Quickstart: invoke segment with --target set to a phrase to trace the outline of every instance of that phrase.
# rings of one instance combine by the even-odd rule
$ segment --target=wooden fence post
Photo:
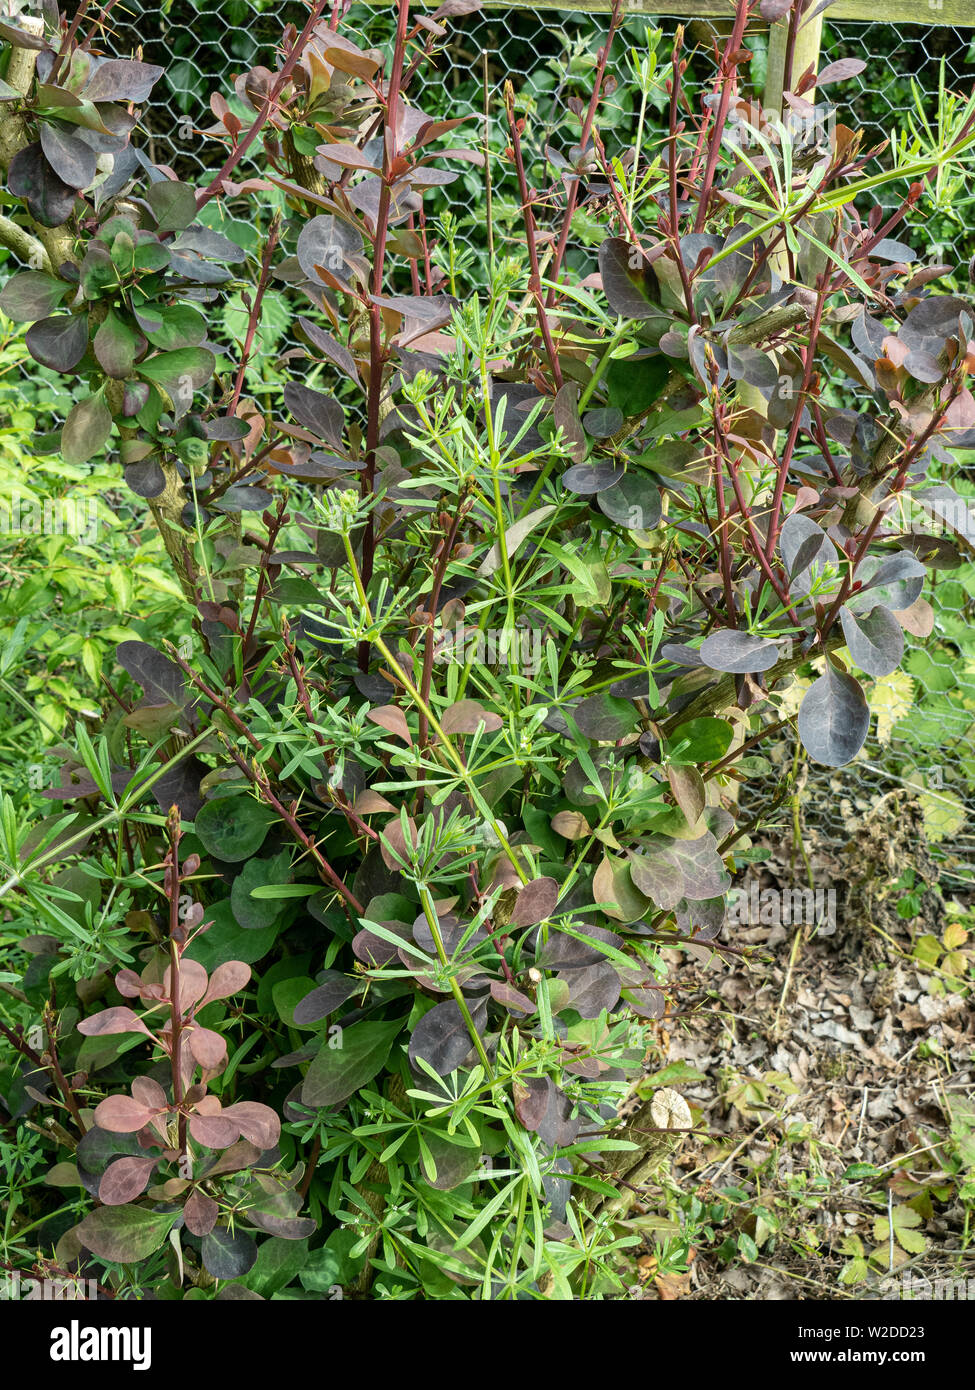
[[[783,96],[786,53],[788,44],[789,16],[770,25],[767,74],[762,104],[768,119],[774,115],[783,116]],[[790,90],[809,67],[817,72],[822,32],[823,16],[821,12],[812,19],[801,20],[795,42],[790,83]],[[758,389],[742,382],[738,394],[740,404],[764,416],[766,412],[765,401]],[[784,245],[770,256],[770,265],[783,279],[788,274],[788,255]],[[746,466],[747,485],[746,491],[751,493],[754,486],[757,469]],[[815,88],[803,93],[803,98],[812,103],[815,99]],[[740,467],[746,462],[740,459]],[[773,453],[776,446],[773,439]]]
[[[782,97],[789,19],[787,14],[783,19],[770,26],[767,75],[764,97],[765,108],[770,112],[782,113]],[[816,72],[818,65],[824,15],[820,13],[813,18],[801,20],[795,43],[791,80],[793,85],[810,66]],[[805,100],[813,103],[815,88],[803,94]]]

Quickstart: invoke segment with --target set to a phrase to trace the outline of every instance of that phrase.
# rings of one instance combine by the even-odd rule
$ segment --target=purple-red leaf
[[[103,1129],[119,1133],[134,1132],[143,1128],[152,1117],[152,1110],[130,1095],[117,1095],[108,1097],[98,1104],[95,1110],[94,1116],[96,1124]]]
[[[143,1192],[148,1184],[152,1172],[159,1160],[158,1156],[144,1157],[123,1157],[110,1164],[100,1180],[98,1191],[99,1200],[107,1206],[119,1206],[135,1199]]]
[[[150,1030],[142,1023],[131,1009],[123,1006],[110,1008],[81,1021],[78,1025],[78,1031],[87,1036],[99,1036],[131,1032],[140,1032],[152,1038]]]

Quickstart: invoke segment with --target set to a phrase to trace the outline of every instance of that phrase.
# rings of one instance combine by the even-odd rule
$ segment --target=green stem
[[[489,806],[485,801],[465,764],[431,709],[419,691],[403,670],[384,640],[377,633],[372,639],[400,683],[417,706],[424,714],[430,727],[434,730],[446,755],[481,813],[491,826],[503,850],[524,885],[529,879]],[[343,541],[353,581],[362,611],[368,623],[373,626],[374,622],[347,529],[343,534]]]
[[[462,1015],[486,1076],[493,1083],[495,1079],[493,1069],[467,1003],[456,979],[451,973],[450,966],[443,942],[439,924],[429,891],[425,886],[421,886],[420,891],[423,910],[434,941],[440,963],[449,980],[450,989],[458,1008]]]
[[[64,841],[59,842],[45,853],[30,861],[0,884],[0,899],[13,888],[21,885],[27,872],[39,869],[47,863],[65,858],[71,848],[84,842],[98,831],[124,818],[146,791],[150,790],[167,772],[211,735],[211,730],[204,730],[161,767],[117,806],[99,818],[95,822]],[[149,823],[165,824],[165,816],[152,816]]]

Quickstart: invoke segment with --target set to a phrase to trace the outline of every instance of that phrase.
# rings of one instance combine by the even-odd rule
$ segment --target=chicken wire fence
[[[935,574],[936,628],[931,640],[911,651],[901,672],[876,684],[871,739],[857,761],[844,770],[811,769],[807,800],[820,833],[847,840],[856,817],[898,783],[910,785],[922,799],[926,824],[950,886],[965,888],[975,872],[975,642],[964,642],[973,615],[975,584],[966,571]],[[488,5],[478,13],[455,19],[410,94],[429,115],[470,118],[452,140],[501,153],[508,139],[500,115],[503,83],[512,81],[518,110],[527,120],[525,143],[540,183],[553,180],[544,170],[547,145],[565,149],[580,127],[571,115],[573,98],[588,99],[597,52],[605,37],[610,17],[548,8]],[[222,162],[223,146],[205,135],[211,93],[231,94],[233,75],[262,64],[273,68],[284,24],[305,22],[306,5],[265,0],[169,0],[161,5],[124,0],[111,9],[100,50],[114,56],[138,56],[165,69],[144,120],[143,134],[151,159],[194,181]],[[968,94],[975,70],[975,27],[830,20],[827,12],[821,47],[823,63],[846,57],[862,58],[866,68],[830,94],[865,132],[865,149],[894,137],[920,102],[929,119],[936,117],[940,89]],[[925,232],[917,244],[926,259],[959,266],[954,283],[965,292],[968,262],[975,251],[975,191],[962,178],[940,176],[913,219]],[[648,29],[660,30],[658,69],[646,100],[650,138],[667,100],[663,88],[671,37],[678,22],[685,24],[685,45],[691,52],[690,81],[705,82],[714,70],[714,40],[728,30],[724,22],[640,15],[625,18],[614,54],[625,70],[631,54],[646,53]],[[484,173],[466,164],[449,193],[449,206],[458,218],[457,241],[472,261],[485,253]],[[599,127],[608,149],[624,149],[635,133],[638,109],[631,84],[621,81],[601,107]],[[494,217],[501,247],[520,241],[519,202],[510,164],[493,158]],[[385,47],[392,35],[392,9],[354,4],[345,29],[365,46]],[[294,344],[288,336],[289,315],[283,304],[276,324],[272,298],[263,351],[270,365],[268,392],[281,385],[281,359]],[[579,269],[594,255],[602,231],[577,213],[572,254]],[[768,40],[760,33],[748,39],[752,54],[748,74],[755,96],[763,92]],[[231,337],[244,306],[231,306],[222,326]],[[899,198],[893,185],[879,195],[891,207]],[[21,10],[18,0],[0,0],[0,10]]]

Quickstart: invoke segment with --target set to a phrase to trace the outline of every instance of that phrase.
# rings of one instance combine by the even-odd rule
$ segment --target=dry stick
[[[622,0],[615,0],[606,42],[599,52],[595,80],[587,112],[582,125],[579,145],[580,155],[583,155],[592,133],[596,113],[601,96],[604,79],[612,45],[623,15]],[[551,279],[556,282],[548,292],[545,302],[546,308],[551,309],[555,302],[559,275],[567,247],[571,229],[571,223],[577,205],[581,176],[573,180],[567,193],[563,220],[552,263]]]
[[[798,847],[806,869],[807,879],[810,889],[814,889],[814,877],[811,863],[802,836],[800,804],[799,798],[801,787],[797,780],[800,756],[802,749],[801,741],[797,740],[793,762],[793,769],[791,783],[791,793],[793,828],[793,851],[790,857],[790,873],[794,867],[795,848]],[[773,1037],[778,1035],[779,1020],[788,995],[800,946],[805,937],[805,924],[801,921],[796,928],[791,947],[788,965],[773,1022]]]
[[[555,347],[542,294],[534,215],[532,210],[533,194],[528,187],[522,152],[519,125],[514,112],[514,95],[511,81],[505,83],[504,100],[517,176],[531,272],[529,282],[528,291],[534,301],[539,329],[543,340],[556,387],[561,388],[563,381],[557,353]]]

